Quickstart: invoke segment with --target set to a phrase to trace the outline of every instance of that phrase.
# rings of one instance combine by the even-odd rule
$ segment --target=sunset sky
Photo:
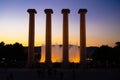
[[[27,9],[32,8],[36,9],[37,13],[35,16],[35,45],[37,46],[44,45],[45,43],[45,17],[44,9],[49,8],[53,9],[52,20],[52,44],[62,44],[62,17],[61,10],[64,8],[69,8],[71,11],[69,15],[69,43],[72,44],[79,45],[79,21],[79,17],[78,10],[81,8],[86,8],[88,11],[86,15],[86,19],[87,39],[87,46],[101,46],[102,44],[112,46],[116,45],[115,44],[115,42],[120,41],[120,0],[0,0],[0,42],[3,41],[7,44],[12,44],[16,42],[22,43],[25,46],[29,45],[28,44],[28,32],[29,14],[27,13]]]

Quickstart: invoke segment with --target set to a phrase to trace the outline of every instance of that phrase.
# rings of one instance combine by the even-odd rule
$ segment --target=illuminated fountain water
[[[58,45],[53,45],[52,48],[52,59],[51,59],[53,63],[56,62],[62,62],[63,58],[62,50],[62,46]],[[71,45],[73,46],[69,46],[69,62],[71,62],[78,63],[80,60],[80,55],[79,50],[80,50],[78,46]],[[41,57],[40,62],[45,62],[45,48],[44,44],[41,48]]]
[[[78,50],[80,50],[78,46],[70,46],[69,49],[69,61],[72,62],[76,63],[80,62],[80,51]]]

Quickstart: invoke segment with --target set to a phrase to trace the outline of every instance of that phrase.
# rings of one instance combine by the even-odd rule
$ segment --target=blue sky
[[[69,43],[79,45],[79,17],[78,10],[81,8],[86,8],[88,11],[86,15],[86,19],[87,39],[87,46],[99,46],[103,44],[113,46],[115,42],[120,41],[120,36],[119,38],[120,30],[120,0],[0,0],[0,41],[4,41],[6,43],[10,43],[19,42],[23,44],[25,46],[27,46],[28,38],[28,21],[29,17],[27,11],[27,9],[32,8],[36,9],[38,13],[36,15],[35,22],[36,20],[35,33],[35,45],[37,46],[41,45],[45,43],[45,16],[44,9],[49,8],[53,9],[52,20],[52,43],[55,44],[62,44],[62,17],[61,10],[64,8],[69,8],[71,11],[69,15]]]

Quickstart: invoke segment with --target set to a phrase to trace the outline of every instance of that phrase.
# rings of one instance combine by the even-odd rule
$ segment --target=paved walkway
[[[120,80],[120,70],[116,69],[112,70],[99,69],[95,70],[97,69],[81,70],[77,69],[75,70],[71,70],[55,69],[43,69],[45,70],[41,69],[0,69],[0,80]]]

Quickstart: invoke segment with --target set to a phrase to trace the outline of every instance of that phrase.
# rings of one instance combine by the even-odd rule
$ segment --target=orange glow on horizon
[[[99,39],[100,40],[94,39],[88,39],[90,40],[87,39],[86,45],[87,47],[92,46],[97,46],[98,47],[103,45],[107,45],[113,47],[115,46],[115,42],[118,42],[116,40],[112,42],[111,41],[107,41],[109,42]],[[2,41],[6,44],[13,44],[17,42],[23,45],[24,46],[28,46],[28,41],[27,43],[28,40],[12,39],[13,40],[6,39],[2,39],[0,42],[2,42]],[[45,44],[45,41],[41,40],[43,41],[37,41],[39,40],[35,41],[35,46],[41,46]],[[61,46],[62,42],[60,41],[58,42],[52,42],[52,45],[57,45],[55,44],[59,45],[60,44]],[[75,41],[68,43],[70,44],[79,46],[79,42],[73,42]]]

